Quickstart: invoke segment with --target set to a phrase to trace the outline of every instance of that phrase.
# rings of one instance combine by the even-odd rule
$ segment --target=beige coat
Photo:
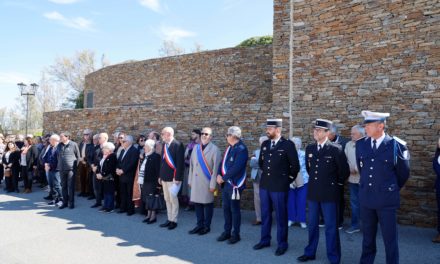
[[[214,194],[209,190],[216,188],[216,178],[218,174],[218,170],[222,159],[220,150],[216,145],[211,142],[206,146],[204,151],[204,155],[208,165],[212,171],[211,179],[210,182],[205,175],[199,163],[197,156],[197,151],[195,147],[192,152],[190,162],[189,172],[188,179],[188,183],[191,187],[191,191],[190,200],[192,202],[205,204],[214,202]]]

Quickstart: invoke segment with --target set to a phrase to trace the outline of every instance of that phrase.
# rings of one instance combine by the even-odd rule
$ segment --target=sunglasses
[[[207,133],[201,133],[202,136],[209,136],[211,134]]]

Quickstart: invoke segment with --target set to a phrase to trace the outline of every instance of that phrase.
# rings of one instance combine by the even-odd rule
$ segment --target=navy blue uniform
[[[232,200],[233,186],[238,186],[240,180],[246,172],[246,168],[248,157],[248,150],[245,144],[241,140],[231,147],[226,157],[224,157],[225,160],[226,174],[222,175],[225,182],[222,185],[222,196],[224,216],[225,221],[224,228],[224,234],[230,235],[232,230],[232,226],[234,226],[233,236],[239,237],[241,221],[240,200]],[[244,183],[238,190],[240,194],[245,187]],[[221,171],[221,163],[219,171]]]
[[[309,180],[307,194],[309,213],[309,222],[308,226],[309,236],[309,243],[305,250],[304,256],[315,257],[319,239],[319,213],[321,208],[324,217],[326,238],[327,257],[331,263],[339,263],[341,258],[341,251],[338,227],[338,205],[340,197],[339,189],[349,175],[349,166],[344,151],[340,145],[327,140],[320,152],[316,143],[309,145],[306,149],[306,168],[309,175]]]
[[[356,155],[360,176],[359,194],[361,210],[361,218],[363,226],[363,245],[360,263],[373,263],[376,253],[376,242],[377,224],[380,224],[386,252],[386,263],[399,263],[398,242],[397,234],[396,213],[397,209],[400,205],[400,196],[399,192],[409,177],[409,162],[407,149],[405,145],[385,134],[385,137],[375,152],[372,147],[372,142],[371,138],[365,138],[361,139],[356,142]]]
[[[266,140],[261,147],[259,159],[259,165],[262,170],[260,185],[260,195],[262,218],[261,238],[260,243],[264,245],[269,245],[271,238],[272,210],[275,209],[277,228],[277,238],[278,248],[283,249],[287,249],[288,245],[287,238],[288,238],[287,211],[287,202],[289,186],[296,178],[300,168],[299,165],[298,155],[294,143],[281,137],[275,146],[271,149],[271,140]]]

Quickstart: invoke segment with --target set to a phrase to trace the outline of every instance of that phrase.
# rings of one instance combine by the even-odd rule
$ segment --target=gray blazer
[[[214,202],[214,194],[208,189],[212,189],[216,188],[216,178],[218,174],[218,169],[222,159],[220,150],[216,145],[211,142],[206,146],[204,151],[204,155],[208,165],[212,169],[211,179],[209,182],[208,179],[205,175],[200,165],[198,160],[196,148],[192,151],[190,162],[189,172],[188,179],[188,184],[191,185],[191,193],[190,198],[191,202],[206,204]]]

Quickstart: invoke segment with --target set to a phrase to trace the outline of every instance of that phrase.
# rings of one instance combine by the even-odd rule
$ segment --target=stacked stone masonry
[[[365,1],[293,0],[293,22],[290,21],[290,0],[274,0],[274,45],[255,48],[233,48],[110,66],[89,75],[86,79],[86,94],[92,92],[94,104],[92,109],[63,111],[46,113],[44,117],[44,132],[71,131],[79,137],[83,128],[90,128],[97,132],[123,130],[134,135],[171,126],[177,130],[177,138],[185,143],[189,141],[189,134],[194,127],[211,126],[215,130],[215,141],[223,150],[225,146],[224,135],[228,126],[237,125],[242,127],[245,141],[251,151],[257,148],[258,139],[264,132],[264,122],[267,117],[283,117],[286,129],[282,132],[288,136],[289,86],[289,49],[290,27],[293,26],[293,95],[292,106],[293,134],[301,136],[305,144],[312,142],[311,125],[313,120],[319,117],[330,119],[338,124],[343,135],[349,137],[350,128],[361,121],[360,111],[364,109],[390,112],[388,133],[398,136],[407,141],[411,154],[411,178],[401,192],[402,196],[398,219],[400,223],[421,226],[434,226],[436,222],[436,209],[434,187],[434,175],[431,163],[436,141],[440,135],[440,3],[436,1]],[[247,183],[249,188],[243,198],[244,208],[253,209],[251,184]]]

